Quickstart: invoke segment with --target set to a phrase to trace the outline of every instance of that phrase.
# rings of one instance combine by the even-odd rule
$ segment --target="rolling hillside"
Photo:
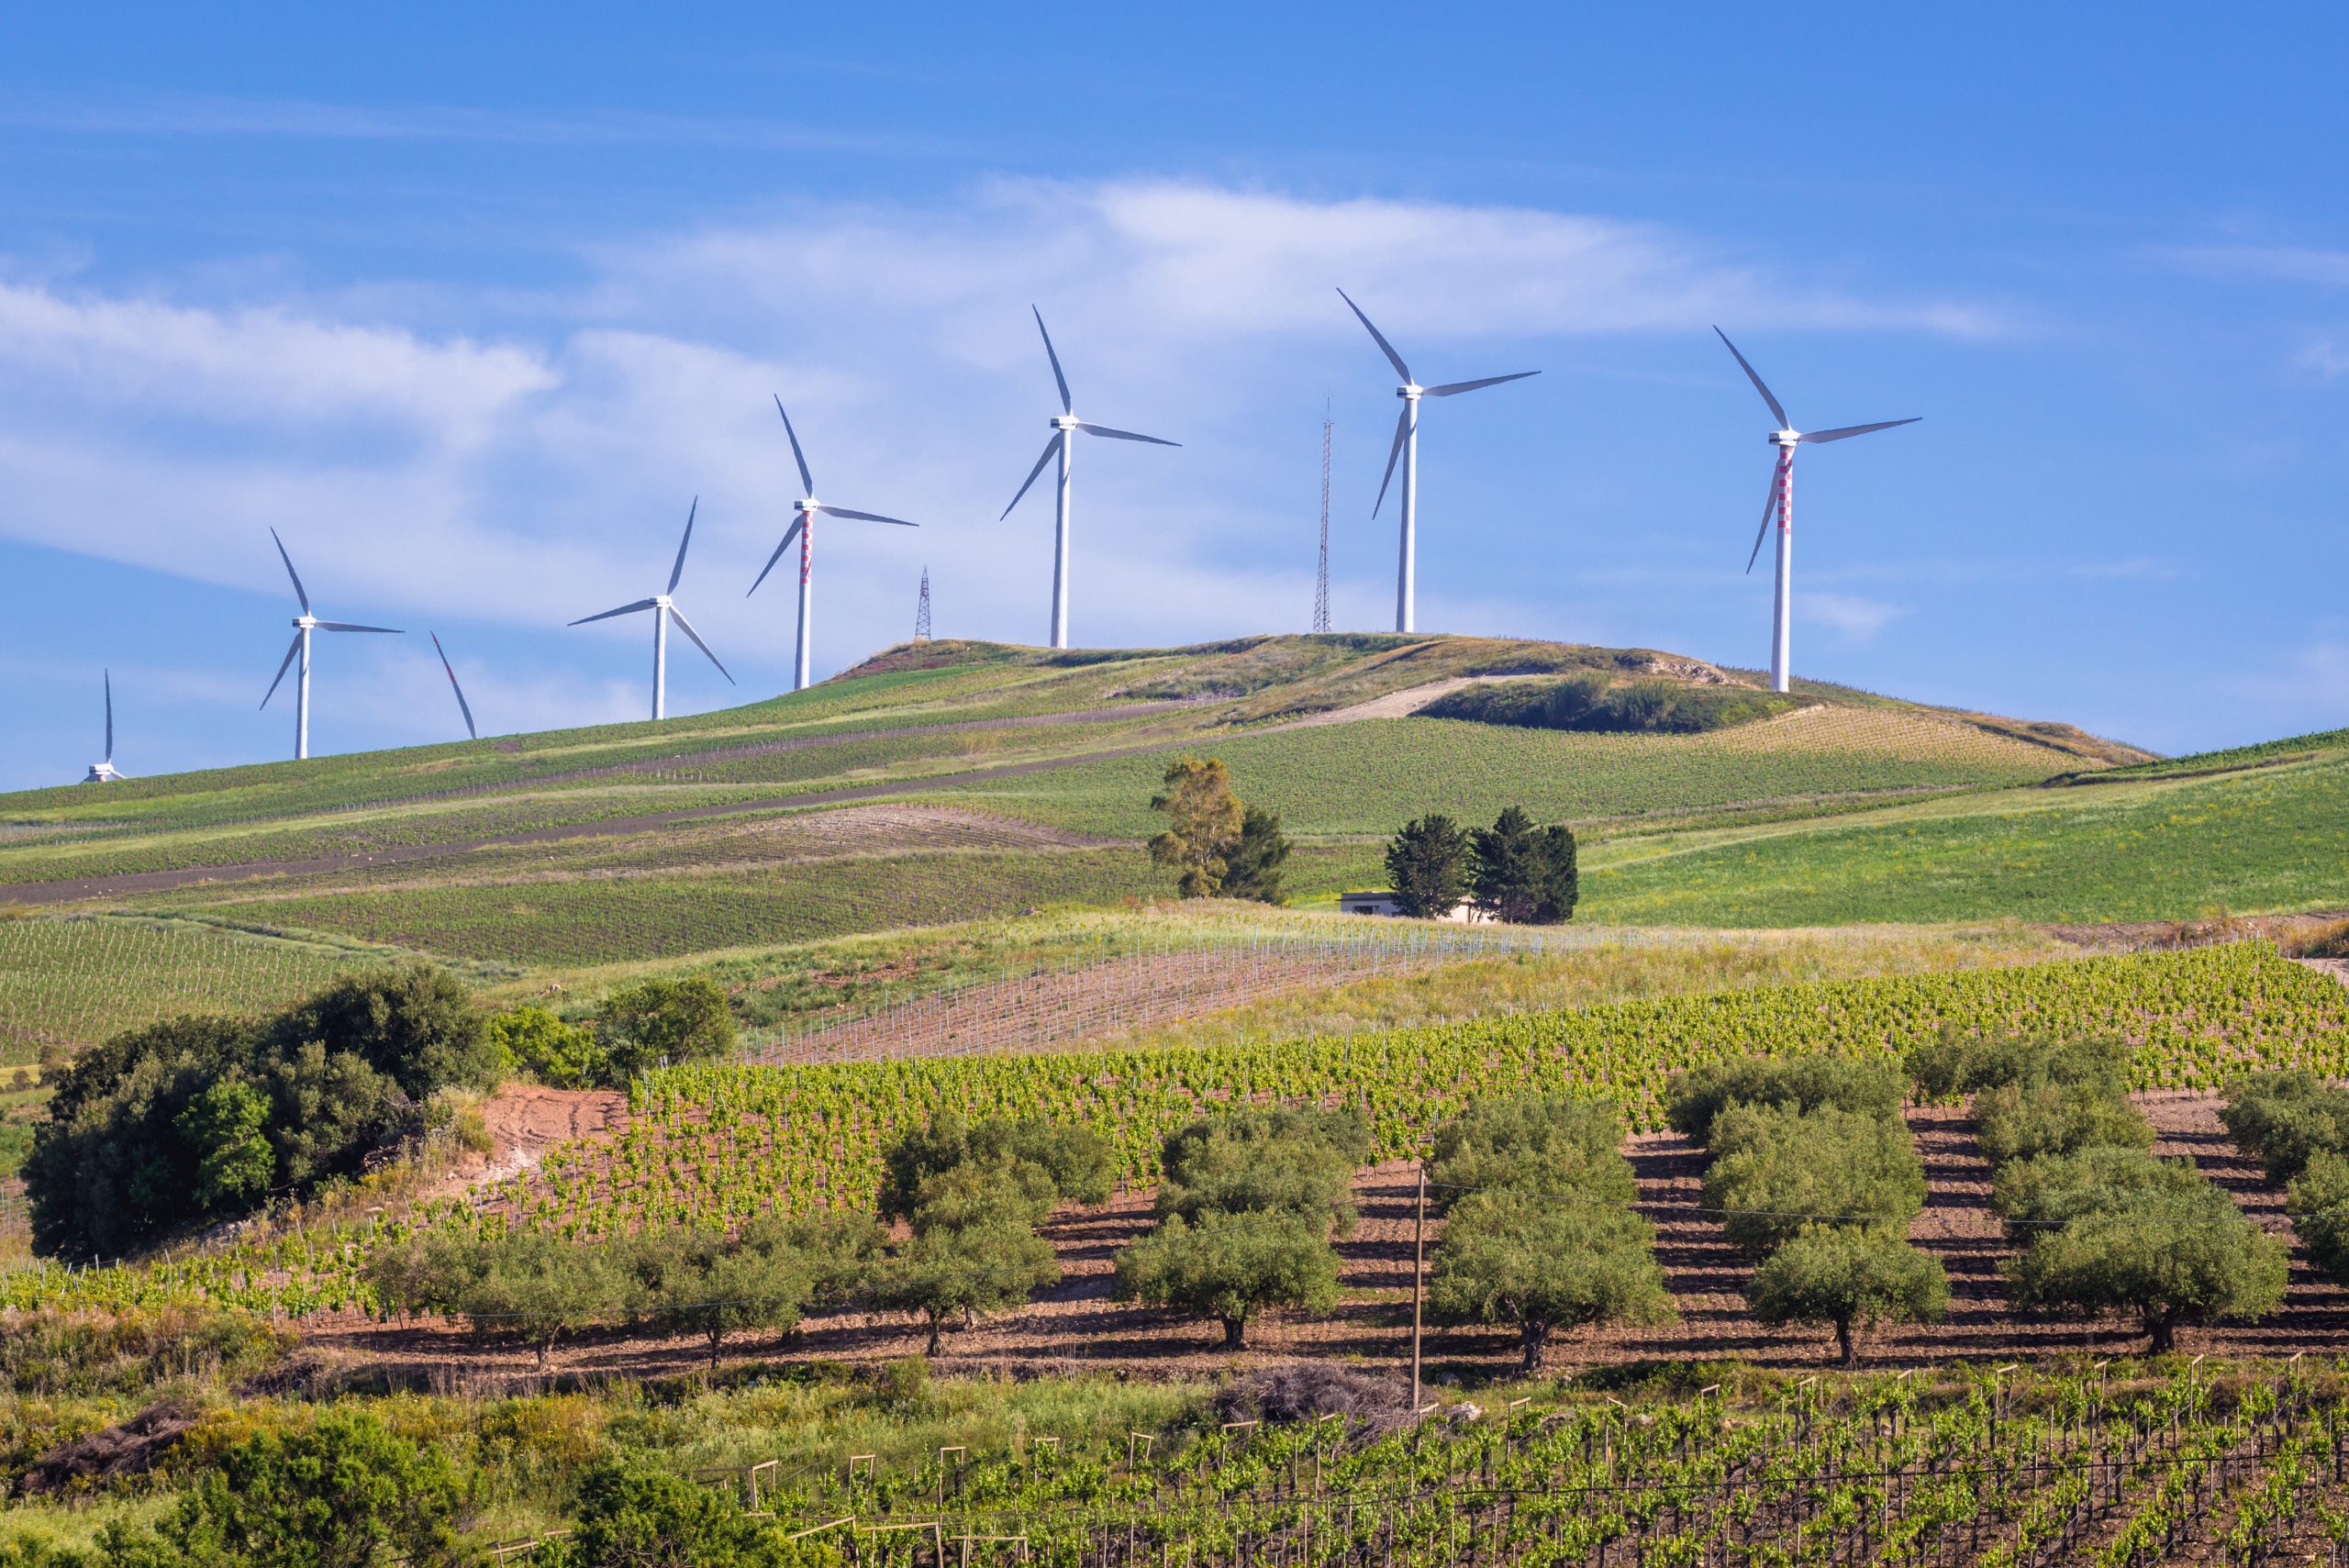
[[[42,917],[97,914],[215,934],[188,947],[227,995],[390,951],[423,952],[495,974],[543,976],[905,928],[1010,917],[1048,906],[1119,906],[1171,891],[1138,846],[1158,826],[1146,803],[1167,760],[1191,751],[1222,757],[1246,797],[1277,811],[1298,843],[1287,885],[1305,903],[1380,881],[1383,840],[1404,820],[1430,810],[1485,821],[1509,803],[1576,826],[1586,844],[1583,920],[1597,924],[1739,926],[1962,920],[2154,918],[2349,903],[2342,836],[2349,757],[2339,734],[2202,760],[2163,761],[2065,726],[1938,709],[1834,686],[1798,685],[1794,709],[1695,733],[1598,733],[1415,716],[1442,695],[1492,680],[1713,692],[1752,685],[1752,677],[1670,654],[1473,638],[1267,637],[1185,649],[1063,652],[974,643],[905,644],[809,692],[658,725],[631,724],[0,795],[0,906]],[[84,943],[17,940],[34,972],[72,965]]]

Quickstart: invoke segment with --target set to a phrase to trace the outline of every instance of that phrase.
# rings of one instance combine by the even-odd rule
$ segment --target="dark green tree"
[[[1554,1196],[1493,1191],[1471,1193],[1453,1206],[1437,1252],[1429,1289],[1429,1307],[1437,1321],[1509,1324],[1518,1334],[1524,1373],[1536,1373],[1553,1334],[1589,1324],[1651,1324],[1671,1320],[1675,1313],[1653,1252],[1653,1229],[1645,1218],[1628,1209],[1597,1202],[1562,1201]]]
[[[419,1103],[440,1086],[459,1084],[493,1088],[504,1064],[486,1030],[486,1018],[463,985],[447,972],[427,963],[347,976],[290,1009],[272,1023],[274,1059],[291,1058],[305,1042],[320,1041],[331,1051],[351,1053],[394,1082],[407,1098]]]
[[[2330,1151],[2320,1151],[2310,1156],[2287,1189],[2287,1210],[2312,1263],[2334,1283],[2349,1283],[2349,1158]]]
[[[1281,884],[1282,869],[1293,848],[1280,828],[1278,816],[1253,806],[1245,807],[1238,840],[1226,858],[1226,868],[1221,880],[1220,894],[1223,897],[1259,901],[1276,906],[1286,902]]]
[[[1469,844],[1465,835],[1447,816],[1431,814],[1409,822],[1396,835],[1386,853],[1386,868],[1397,904],[1405,915],[1416,917],[1447,917],[1462,901],[1469,888]]]
[[[622,1084],[664,1061],[674,1063],[723,1058],[735,1049],[738,1032],[723,990],[707,977],[693,976],[680,979],[651,979],[611,991],[599,1006],[596,1017],[596,1034],[609,1062],[608,1076]]]
[[[1052,1122],[1041,1118],[988,1118],[973,1125],[952,1111],[941,1111],[924,1128],[904,1133],[884,1152],[884,1173],[877,1207],[884,1218],[910,1219],[923,1183],[963,1164],[1025,1167],[1019,1174],[1023,1186],[1043,1180],[1055,1201],[1092,1204],[1105,1202],[1111,1195],[1115,1174],[1109,1144],[1096,1129]]]
[[[174,1129],[188,1146],[198,1153],[196,1201],[205,1211],[240,1210],[265,1195],[276,1168],[275,1156],[266,1134],[271,1110],[269,1100],[240,1077],[220,1077],[198,1093],[174,1119]]]
[[[1879,1322],[1932,1322],[1945,1316],[1949,1299],[1948,1282],[1941,1262],[1912,1247],[1898,1230],[1892,1228],[1811,1226],[1783,1243],[1760,1264],[1747,1288],[1747,1298],[1759,1321],[1774,1326],[1793,1323],[1832,1325],[1840,1361],[1848,1367],[1856,1362],[1855,1329]]]
[[[374,1568],[398,1562],[420,1568],[471,1562],[458,1535],[470,1515],[464,1492],[447,1455],[440,1449],[396,1435],[366,1412],[328,1407],[311,1427],[256,1435],[228,1447],[188,1481],[163,1535],[173,1556],[156,1558],[200,1568]]]
[[[1520,924],[1555,924],[1570,918],[1578,893],[1575,843],[1570,828],[1537,826],[1520,807],[1506,807],[1491,828],[1475,829],[1471,836],[1472,892],[1477,907],[1500,921]]]
[[[2296,1179],[2316,1154],[2349,1151],[2349,1091],[2304,1068],[2239,1075],[2229,1085],[2221,1119],[2236,1144],[2261,1160],[2269,1182],[2288,1183]]]
[[[1232,1214],[1208,1210],[1191,1221],[1172,1214],[1147,1235],[1119,1251],[1116,1263],[1119,1298],[1166,1307],[1220,1323],[1227,1350],[1245,1350],[1246,1324],[1262,1309],[1280,1306],[1310,1312],[1325,1311],[1336,1299],[1338,1257],[1327,1240],[1328,1220],[1273,1210]]]
[[[593,1465],[580,1478],[578,1507],[571,1538],[541,1551],[559,1568],[836,1568],[843,1560],[832,1538],[818,1534],[795,1540],[781,1524],[746,1516],[737,1502],[707,1485],[616,1458]]]

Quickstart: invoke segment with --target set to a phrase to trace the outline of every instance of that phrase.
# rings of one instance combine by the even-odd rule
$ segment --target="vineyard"
[[[2212,1088],[2234,1062],[2307,1066],[2338,1076],[2349,1066],[2349,989],[2256,943],[2200,950],[1648,999],[1333,1039],[778,1067],[735,1065],[667,1068],[637,1082],[627,1127],[614,1140],[556,1147],[529,1175],[394,1216],[379,1212],[355,1222],[304,1216],[262,1239],[148,1264],[75,1269],[42,1264],[0,1275],[0,1304],[157,1304],[193,1297],[301,1315],[369,1306],[358,1267],[370,1245],[439,1222],[542,1229],[584,1240],[651,1226],[730,1226],[755,1214],[870,1206],[886,1142],[941,1111],[1084,1120],[1107,1137],[1126,1184],[1152,1182],[1162,1138],[1208,1107],[1237,1099],[1355,1103],[1366,1112],[1383,1159],[1413,1155],[1431,1122],[1475,1096],[1583,1089],[1616,1096],[1640,1129],[1658,1126],[1657,1092],[1673,1068],[1724,1054],[1821,1051],[1876,1055],[1920,1043],[1947,1024],[1967,1031],[2042,1030],[2067,1037],[2120,1033],[2132,1041],[2140,1088]]]
[[[1050,1435],[985,1456],[956,1447],[885,1470],[869,1454],[818,1472],[749,1466],[724,1482],[785,1532],[832,1535],[863,1563],[932,1564],[965,1552],[1071,1568],[1438,1568],[1479,1563],[1726,1565],[1789,1568],[1865,1562],[1955,1568],[2150,1568],[2165,1562],[2337,1562],[2349,1539],[2349,1399],[2340,1370],[2294,1361],[2226,1374],[2189,1365],[2147,1379],[2099,1366],[2053,1374],[1961,1368],[1951,1382],[1916,1376],[1803,1382],[1763,1396],[1732,1399],[1718,1388],[1657,1404],[1586,1397],[1547,1409],[1529,1396],[1488,1412],[1461,1406],[1400,1429],[1340,1414],[1275,1427],[1241,1419],[1154,1456],[1154,1435],[1074,1446]]]
[[[44,1046],[74,1051],[119,1032],[184,1013],[251,1014],[284,1006],[351,970],[379,965],[398,955],[312,945],[210,927],[122,918],[0,920],[0,1063],[30,1062]]]

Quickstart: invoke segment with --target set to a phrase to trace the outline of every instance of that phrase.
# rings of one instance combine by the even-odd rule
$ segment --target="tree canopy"
[[[1945,1317],[1949,1300],[1949,1284],[1941,1262],[1914,1248],[1893,1228],[1813,1226],[1785,1241],[1760,1264],[1746,1292],[1756,1318],[1766,1324],[1822,1323],[1834,1327],[1840,1360],[1847,1366],[1856,1362],[1855,1328],[1876,1322],[1931,1322]]]
[[[1150,807],[1169,817],[1170,827],[1149,841],[1148,850],[1154,863],[1180,872],[1179,893],[1186,897],[1212,897],[1221,891],[1230,855],[1240,847],[1245,818],[1243,805],[1233,790],[1228,769],[1220,760],[1184,757],[1169,766],[1163,776],[1163,791],[1152,797]]]
[[[1518,1331],[1524,1372],[1536,1373],[1553,1334],[1593,1323],[1648,1324],[1671,1320],[1674,1312],[1653,1250],[1653,1229],[1644,1218],[1625,1207],[1500,1191],[1470,1193],[1451,1207],[1429,1285],[1429,1309],[1439,1322],[1508,1323]]]
[[[1415,917],[1439,917],[1450,915],[1464,899],[1469,889],[1469,842],[1465,834],[1449,817],[1431,813],[1408,823],[1396,835],[1386,851],[1385,863],[1392,892],[1403,915]]]

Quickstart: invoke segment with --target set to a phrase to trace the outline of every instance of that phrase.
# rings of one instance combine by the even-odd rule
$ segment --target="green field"
[[[1876,920],[1960,921],[1999,916],[2068,922],[2185,918],[2213,911],[2292,911],[2349,907],[2349,752],[2311,761],[2203,778],[2007,792],[1821,823],[1618,841],[1602,847],[1586,862],[1583,885],[1586,916],[1611,922],[1725,926],[1807,926]]]

